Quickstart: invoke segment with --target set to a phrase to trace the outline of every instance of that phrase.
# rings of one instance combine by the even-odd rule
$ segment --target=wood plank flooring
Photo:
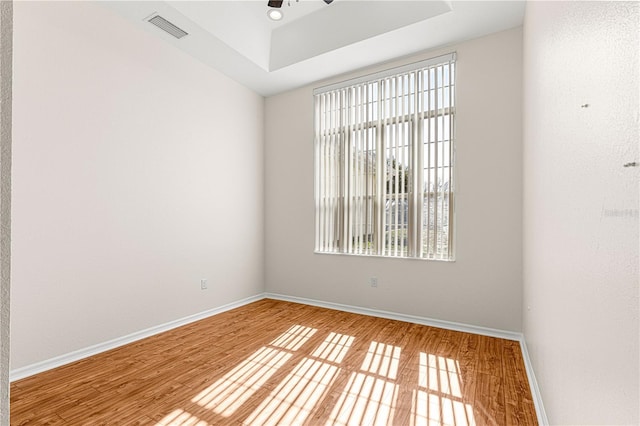
[[[265,299],[92,357],[12,383],[11,388],[11,425],[145,425],[168,426],[240,425],[531,425],[538,424],[518,342],[487,337],[274,300]]]

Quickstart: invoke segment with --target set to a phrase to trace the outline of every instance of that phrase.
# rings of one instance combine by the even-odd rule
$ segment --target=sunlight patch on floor
[[[209,426],[209,423],[201,420],[195,416],[192,415],[180,409],[176,409],[171,413],[163,418],[160,422],[156,423],[156,426]]]
[[[269,380],[271,376],[291,358],[292,352],[300,348],[317,330],[312,328],[296,325],[290,328],[275,339],[267,346],[261,348],[220,379],[194,397],[191,401],[225,417],[230,416]]]
[[[292,351],[296,351],[316,333],[317,329],[312,328],[299,325],[295,325],[291,327],[272,342],[269,345]]]
[[[344,426],[349,425],[383,425],[392,424],[395,404],[398,394],[398,386],[394,381],[397,377],[401,349],[399,347],[376,342],[371,342],[370,346],[361,367],[362,372],[352,373],[346,386],[326,423],[327,426],[332,425]]]
[[[292,355],[272,348],[263,347],[223,377],[196,396],[192,401],[225,417],[229,416],[238,408],[254,393],[283,365],[287,362]]]
[[[311,355],[313,357],[319,358],[336,363],[341,363],[353,342],[354,338],[355,337],[331,332],[327,338],[322,343]]]
[[[459,361],[421,352],[419,358],[418,389],[413,391],[411,421],[411,426],[474,426],[475,422],[472,406],[464,402],[462,395],[462,387]]]
[[[340,371],[338,364],[342,361],[353,341],[353,337],[335,333],[331,333],[314,352],[308,357],[303,358],[290,374],[281,382],[247,419],[244,424],[251,425],[296,425],[304,423],[316,406],[318,402],[322,400]]]
[[[357,352],[352,355],[363,356],[360,368],[350,374],[343,389],[335,389],[336,380],[343,370],[342,364],[356,338],[352,336],[331,332],[309,355],[302,357],[286,376],[242,423],[250,426],[302,425],[310,421],[324,422],[325,426],[370,425],[392,425],[400,392],[398,379],[401,353],[401,347],[372,341],[366,353]],[[224,417],[230,417],[281,368],[293,358],[296,351],[314,335],[316,329],[297,325],[290,328],[266,346],[261,348],[224,376],[192,399],[194,403]],[[413,426],[476,426],[472,405],[465,402],[460,364],[457,360],[420,351],[417,359],[418,365],[411,368],[412,383],[417,377],[416,388],[411,391],[411,408],[409,424]],[[209,423],[185,411],[178,409],[165,417],[157,426],[203,426]],[[317,412],[323,403],[333,405]]]

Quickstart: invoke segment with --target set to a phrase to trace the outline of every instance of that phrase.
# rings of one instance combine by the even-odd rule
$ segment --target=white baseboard
[[[260,294],[243,299],[215,308],[156,326],[85,348],[81,349],[27,366],[15,369],[10,371],[10,382],[18,380],[67,364],[128,344],[199,320],[260,300],[264,298],[264,294]]]
[[[542,426],[547,426],[549,423],[543,403],[541,395],[534,372],[524,336],[522,336],[520,343],[522,354],[529,383],[537,416],[538,423]]]
[[[430,326],[440,328],[505,339],[510,340],[520,341],[522,337],[522,333],[495,329],[459,323],[391,312],[336,303],[271,293],[265,293],[265,298],[280,300],[337,310],[353,313],[390,319]]]

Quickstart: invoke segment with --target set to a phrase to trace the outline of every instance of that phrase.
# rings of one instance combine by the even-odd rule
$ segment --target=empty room
[[[0,425],[131,425],[178,426],[231,425],[632,425],[640,423],[640,226],[640,2],[380,0],[240,0],[230,1],[0,1],[0,282]]]

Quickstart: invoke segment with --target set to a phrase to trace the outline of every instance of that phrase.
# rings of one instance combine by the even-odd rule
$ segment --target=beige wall
[[[9,424],[9,372],[10,350],[10,269],[11,199],[11,131],[12,107],[12,49],[13,27],[13,3],[9,1],[0,2],[0,425]]]
[[[12,369],[19,368],[263,292],[263,98],[110,12],[93,2],[19,2],[15,6],[13,206]],[[208,278],[209,290],[200,291],[200,278]]]
[[[638,168],[623,168],[624,163],[638,160],[639,126],[639,3],[561,2],[528,2],[524,30],[524,332],[549,420],[553,424],[639,424],[639,373],[638,177]]]
[[[457,51],[457,193],[457,254],[455,263],[314,254],[313,145],[313,88],[329,83],[325,82],[267,98],[265,126],[266,291],[270,292],[514,331],[521,330],[521,116],[522,34],[519,28],[458,44],[449,48],[425,53],[380,67],[364,70],[351,76],[361,75],[380,69],[412,62],[452,51]],[[379,288],[370,288],[368,278],[378,277]]]

